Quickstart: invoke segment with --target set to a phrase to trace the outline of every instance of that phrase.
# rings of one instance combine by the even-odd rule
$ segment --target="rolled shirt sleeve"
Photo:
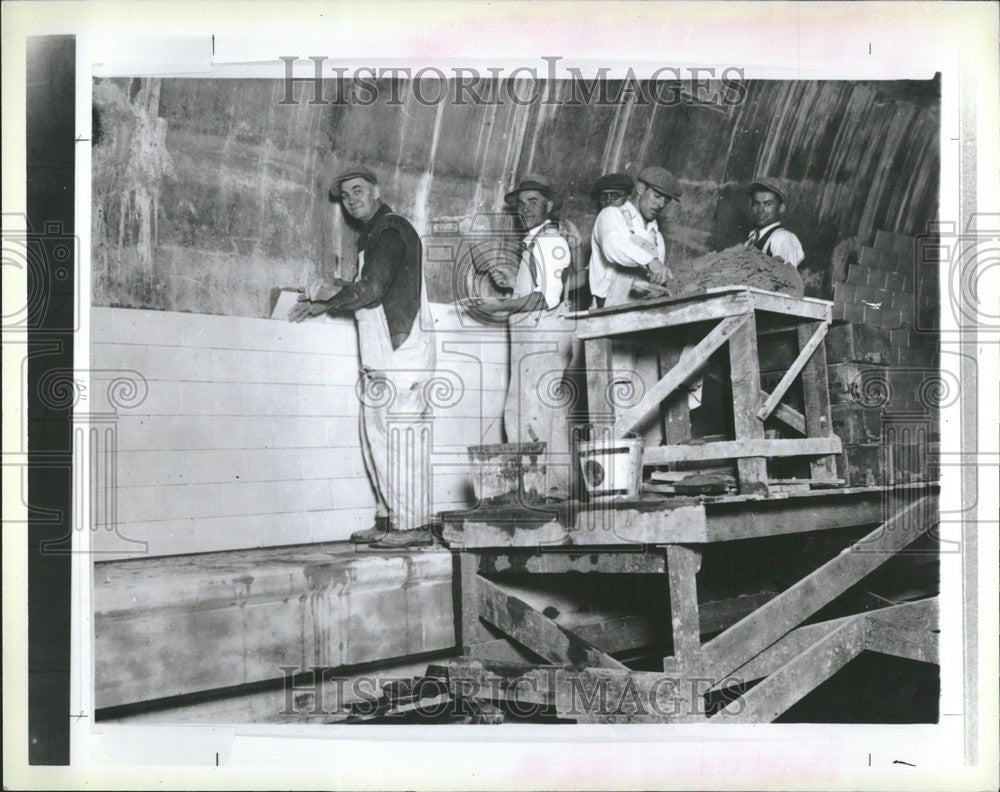
[[[768,253],[773,256],[779,256],[787,262],[796,267],[804,260],[804,251],[796,235],[786,229],[781,228],[775,231],[768,242]]]
[[[605,259],[619,266],[631,268],[644,267],[657,258],[657,252],[649,246],[641,244],[632,232],[624,215],[617,207],[606,207],[597,216],[593,239],[598,244]]]

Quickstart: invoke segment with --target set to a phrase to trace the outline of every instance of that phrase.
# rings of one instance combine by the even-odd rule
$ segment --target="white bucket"
[[[614,497],[631,499],[639,497],[642,477],[643,442],[641,438],[607,438],[580,443],[577,448],[581,471],[590,498]]]

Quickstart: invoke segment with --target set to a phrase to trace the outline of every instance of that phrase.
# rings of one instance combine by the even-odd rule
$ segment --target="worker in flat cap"
[[[322,314],[353,312],[357,324],[361,365],[361,433],[364,461],[377,498],[375,526],[352,534],[351,542],[379,547],[404,547],[432,543],[428,470],[413,462],[430,412],[425,386],[433,376],[435,365],[435,342],[429,331],[433,324],[426,297],[422,266],[422,241],[409,221],[394,212],[381,200],[377,177],[368,169],[356,168],[337,175],[330,190],[359,231],[356,280],[334,294],[304,295],[288,315],[291,322]]]
[[[785,208],[785,197],[773,181],[760,179],[753,181],[749,188],[751,214],[755,225],[744,244],[748,248],[753,247],[769,255],[780,258],[797,268],[804,258],[804,252],[800,242],[796,235],[782,226],[782,218]]]
[[[609,173],[601,176],[594,183],[591,194],[598,202],[601,209],[610,206],[621,207],[632,193],[634,188],[634,180],[627,173]]]
[[[589,283],[595,307],[615,305],[628,301],[633,281],[639,276],[661,285],[673,276],[665,262],[665,242],[655,219],[669,202],[680,200],[682,193],[679,180],[663,167],[649,166],[640,172],[628,200],[619,205],[611,204],[602,209],[598,215],[593,229],[589,273]]]
[[[573,323],[565,318],[565,291],[573,260],[571,235],[551,218],[561,206],[561,199],[545,177],[527,174],[505,196],[505,205],[516,213],[524,232],[517,271],[513,278],[503,275],[503,270],[490,271],[497,287],[511,292],[510,297],[476,301],[476,308],[508,317],[510,349],[510,375],[504,409],[504,427],[508,442],[522,443],[545,442],[546,496],[555,499],[568,499],[573,467],[570,455],[569,418],[571,389],[565,379],[572,355]]]

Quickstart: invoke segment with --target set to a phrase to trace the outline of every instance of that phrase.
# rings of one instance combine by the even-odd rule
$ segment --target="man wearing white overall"
[[[543,177],[527,176],[504,198],[507,205],[515,210],[526,233],[522,241],[522,252],[514,281],[509,280],[502,269],[490,272],[499,287],[513,290],[511,298],[482,305],[489,311],[508,314],[510,345],[510,377],[504,409],[504,425],[508,442],[527,443],[541,441],[546,443],[546,496],[555,499],[569,498],[572,466],[569,437],[570,390],[564,380],[572,355],[573,323],[565,318],[564,287],[572,266],[570,243],[549,216],[559,209],[560,200]]]
[[[361,437],[365,463],[378,499],[375,526],[351,535],[351,542],[379,547],[400,547],[431,544],[432,505],[427,466],[415,463],[414,455],[429,453],[427,382],[433,377],[436,361],[431,318],[425,292],[421,258],[421,242],[413,226],[380,200],[376,176],[368,170],[358,169],[339,175],[331,187],[349,216],[361,224],[358,242],[358,266],[355,281],[327,300],[302,300],[289,315],[292,322],[323,313],[353,312],[357,321],[361,366]]]

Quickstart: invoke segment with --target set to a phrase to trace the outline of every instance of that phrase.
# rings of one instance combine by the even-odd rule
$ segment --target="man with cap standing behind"
[[[406,458],[421,453],[422,431],[430,410],[426,397],[426,383],[433,375],[436,359],[434,339],[429,332],[433,322],[425,295],[420,238],[411,224],[381,201],[376,176],[367,169],[355,169],[336,176],[330,192],[338,197],[348,216],[360,224],[356,280],[328,299],[308,300],[304,296],[288,315],[292,322],[325,313],[353,312],[357,323],[361,364],[361,430],[363,457],[378,500],[375,527],[353,533],[350,541],[382,547],[401,547],[432,543],[430,491],[426,468]]]
[[[670,200],[680,200],[682,193],[678,179],[664,168],[653,166],[644,169],[639,175],[630,199],[619,206],[607,205],[598,215],[593,229],[589,277],[591,292],[597,307],[627,302],[633,281],[638,275],[660,285],[673,276],[664,261],[665,244],[655,218]]]
[[[800,242],[796,235],[782,226],[781,219],[785,209],[785,198],[778,188],[768,181],[760,180],[751,183],[749,191],[751,200],[751,212],[756,226],[744,244],[748,248],[752,246],[766,254],[780,258],[797,268],[804,258],[804,252]]]
[[[622,206],[634,190],[634,181],[630,175],[623,173],[607,173],[596,179],[591,192],[592,197],[596,198],[602,210],[608,206]]]
[[[504,276],[501,269],[490,272],[499,288],[512,290],[512,298],[477,301],[476,306],[491,313],[508,315],[510,350],[510,377],[504,409],[504,425],[508,442],[527,443],[541,441],[547,444],[545,460],[547,484],[546,496],[565,500],[569,495],[572,465],[569,437],[570,390],[564,380],[572,355],[572,323],[564,317],[565,284],[572,267],[571,244],[550,216],[560,208],[561,201],[545,178],[538,176],[525,176],[505,197],[505,203],[516,212],[525,231],[518,268],[513,280]]]

